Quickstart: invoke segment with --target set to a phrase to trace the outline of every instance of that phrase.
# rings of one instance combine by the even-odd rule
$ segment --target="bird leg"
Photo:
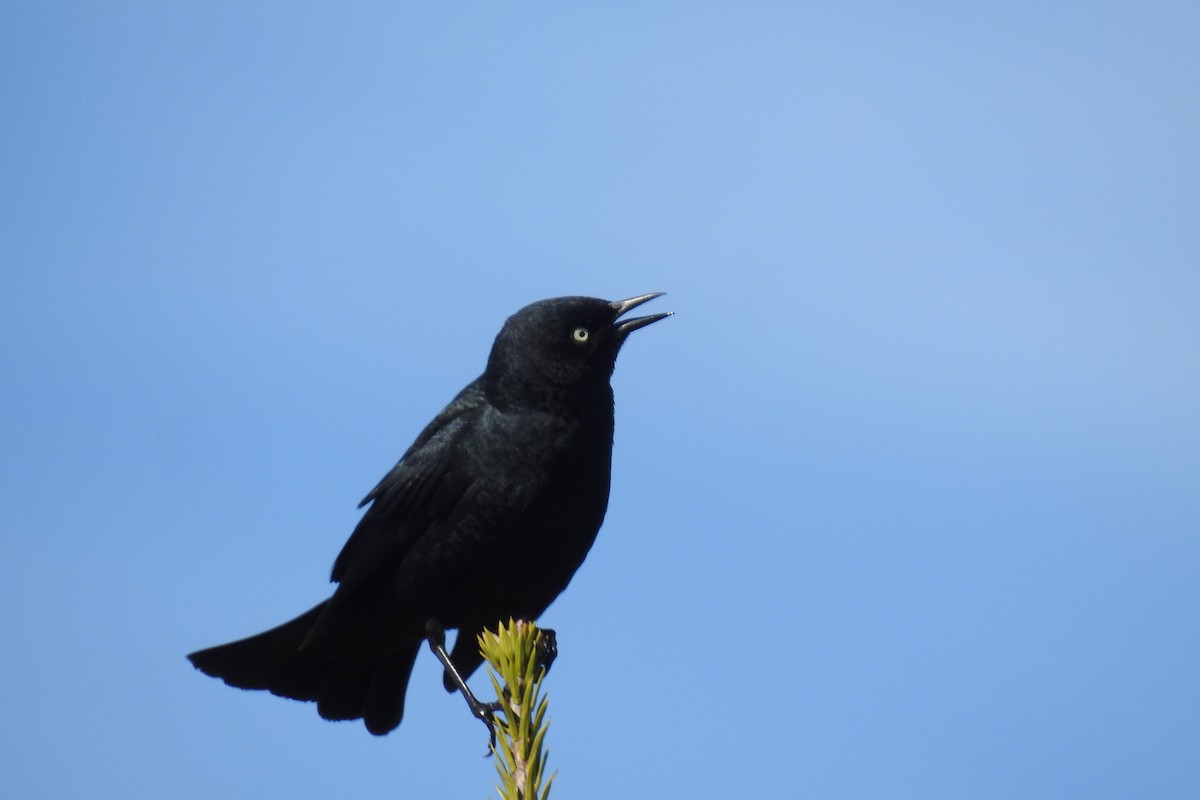
[[[494,748],[496,741],[494,714],[502,708],[499,702],[486,703],[478,700],[453,664],[445,648],[445,631],[435,620],[429,619],[426,625],[426,638],[431,649],[466,701],[473,716],[481,720],[488,729],[490,746]]]

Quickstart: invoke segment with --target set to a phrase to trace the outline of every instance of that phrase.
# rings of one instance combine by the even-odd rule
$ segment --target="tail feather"
[[[318,712],[322,718],[329,720],[345,720],[361,718],[364,705],[379,658],[377,653],[361,653],[354,656],[343,656],[328,669],[325,678],[315,696]]]
[[[350,647],[346,637],[329,638],[324,632],[339,626],[322,625],[322,635],[317,639],[311,635],[328,603],[321,603],[301,616],[263,633],[230,643],[192,653],[187,657],[199,670],[237,688],[268,691],[280,696],[305,701],[316,701],[322,718],[342,720],[363,718],[370,733],[382,736],[397,727],[403,717],[404,696],[411,670],[420,647],[420,638],[389,649],[372,648],[367,650]]]
[[[414,663],[422,644],[418,639],[411,646],[390,652],[381,658],[370,685],[362,711],[364,722],[369,732],[376,735],[383,735],[397,727],[403,716],[406,692]]]
[[[208,675],[222,679],[227,684],[238,688],[258,690],[270,690],[295,699],[308,699],[296,695],[304,694],[303,681],[297,682],[295,694],[277,691],[281,668],[298,653],[326,606],[327,600],[294,619],[265,632],[230,643],[194,652],[187,657],[196,668]]]

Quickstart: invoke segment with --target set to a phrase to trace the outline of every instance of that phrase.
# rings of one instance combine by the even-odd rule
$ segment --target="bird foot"
[[[556,632],[552,629],[546,628],[540,628],[541,635],[537,641],[537,664],[548,674],[551,666],[557,656]]]
[[[477,699],[453,664],[445,648],[445,630],[434,620],[429,620],[426,625],[426,637],[430,648],[441,663],[468,705],[472,715],[484,723],[489,733],[489,750],[483,754],[485,758],[491,755],[496,744],[495,713],[502,710],[502,704],[498,702],[483,702]]]
[[[472,706],[468,700],[473,715],[484,723],[488,730],[489,736],[489,746],[484,755],[485,759],[494,753],[497,741],[497,736],[495,724],[495,713],[502,710],[502,704],[498,702],[491,702],[485,703],[477,701]]]

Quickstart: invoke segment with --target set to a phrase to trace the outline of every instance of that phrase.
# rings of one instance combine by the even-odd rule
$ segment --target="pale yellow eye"
[[[577,343],[585,343],[589,340],[590,334],[589,330],[585,327],[580,326],[575,328],[572,333],[572,339]]]

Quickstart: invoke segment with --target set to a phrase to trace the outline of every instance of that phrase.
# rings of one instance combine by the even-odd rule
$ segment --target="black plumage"
[[[333,596],[292,621],[247,639],[195,652],[188,657],[197,668],[238,688],[267,690],[285,697],[315,702],[324,719],[363,719],[369,732],[382,736],[400,724],[409,674],[430,627],[460,629],[450,659],[464,678],[482,663],[474,641],[479,632],[509,618],[536,619],[566,587],[594,541],[608,504],[613,430],[613,397],[609,382],[619,350],[630,333],[670,314],[620,319],[623,314],[660,294],[654,293],[616,302],[584,297],[557,298],[530,304],[509,318],[495,340],[484,373],[468,385],[428,424],[396,465],[360,503],[369,506],[333,565],[332,580],[338,584]],[[455,686],[447,673],[446,688]]]

